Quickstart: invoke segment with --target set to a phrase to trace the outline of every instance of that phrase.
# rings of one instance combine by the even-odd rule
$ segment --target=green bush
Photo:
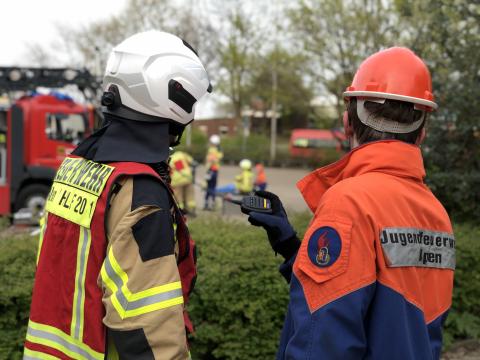
[[[469,224],[455,226],[456,250],[456,259],[457,267],[455,273],[453,303],[447,320],[444,334],[445,346],[447,347],[456,339],[480,338],[480,240],[480,227]]]
[[[270,137],[259,134],[252,134],[244,139],[242,135],[228,136],[222,136],[221,144],[221,148],[224,154],[223,162],[229,164],[238,164],[242,159],[247,158],[255,162],[259,162],[273,166],[288,167],[286,166],[299,167],[306,167],[315,168],[332,163],[340,158],[341,154],[334,149],[325,149],[318,151],[318,156],[306,158],[295,158],[290,155],[289,144],[289,139],[280,137],[277,141],[276,154],[276,160],[272,163],[270,160]],[[199,163],[204,163],[206,154],[208,147],[208,138],[203,132],[193,127],[191,147],[187,147],[185,143],[186,135],[182,139],[182,143],[175,149],[187,152]]]
[[[469,172],[458,171],[444,172],[432,170],[427,172],[427,182],[432,191],[439,199],[445,207],[450,215],[456,220],[464,221],[467,220],[479,221],[480,217],[480,183],[480,172],[476,171]]]
[[[208,146],[208,140],[206,135],[201,131],[195,128],[192,128],[191,146],[189,147],[186,146],[186,134],[183,135],[181,144],[174,149],[184,151],[188,153],[198,162],[202,163],[204,162]]]
[[[273,255],[263,231],[252,227],[243,221],[227,221],[215,216],[197,218],[190,223],[190,229],[199,246],[198,268],[199,276],[189,307],[191,315],[196,326],[196,334],[192,342],[192,352],[195,359],[207,360],[218,359],[272,359],[276,351],[288,301],[288,286],[278,272],[281,259]],[[0,239],[0,359],[20,359],[25,335],[35,266],[36,248],[36,238],[18,237],[9,239]],[[444,333],[445,346],[449,346],[455,340],[480,337],[480,241],[480,229],[479,225],[463,224],[455,227],[457,243],[457,266],[453,302]],[[292,220],[301,237],[310,219],[309,214],[292,215]]]
[[[304,167],[317,168],[324,165],[329,164],[339,159],[341,155],[336,149],[330,149],[330,148],[318,150],[317,155],[307,158],[295,158],[291,156],[289,146],[289,138],[278,138],[276,149],[276,158],[273,164],[270,160],[270,139],[267,135],[252,134],[244,140],[242,136],[226,137],[222,139],[222,149],[224,153],[224,162],[237,164],[242,158],[247,158],[255,162],[260,162],[272,166],[289,167]]]
[[[23,351],[23,344],[25,337],[29,314],[31,291],[33,283],[35,268],[37,239],[30,237],[15,237],[7,239],[0,239],[0,341],[0,351],[1,359],[21,359]]]
[[[251,159],[252,161],[265,162],[269,159],[270,150],[270,143],[269,138],[264,135],[252,134],[250,136],[244,139],[242,136],[224,137],[223,136],[221,145],[224,155],[225,162],[237,163],[245,158]]]
[[[205,220],[192,222],[190,226],[193,237],[197,240],[199,251],[198,264],[199,278],[189,308],[196,327],[196,334],[192,347],[194,359],[274,359],[278,345],[280,332],[288,302],[288,285],[277,271],[282,258],[274,256],[263,231],[241,222],[224,222],[216,217],[210,217]],[[304,229],[308,220],[303,216],[296,219],[298,229]]]

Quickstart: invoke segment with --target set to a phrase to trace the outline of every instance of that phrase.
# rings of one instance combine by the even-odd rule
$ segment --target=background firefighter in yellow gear
[[[254,175],[252,171],[252,163],[249,159],[244,159],[240,161],[239,165],[241,169],[241,173],[235,177],[235,187],[237,192],[241,194],[248,194],[252,192],[254,188]]]
[[[171,180],[171,185],[173,189],[180,207],[185,213],[194,214],[196,206],[194,192],[193,180],[194,181],[192,168],[195,162],[191,156],[185,152],[177,151],[170,156]]]
[[[220,137],[215,134],[210,137],[209,142],[209,147],[207,151],[206,160],[206,169],[207,171],[205,176],[206,184],[205,199],[204,206],[204,210],[214,210],[215,208],[216,189],[220,164],[223,157],[223,154],[220,148]]]

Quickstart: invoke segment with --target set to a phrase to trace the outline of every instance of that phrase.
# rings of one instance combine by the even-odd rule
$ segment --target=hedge
[[[214,216],[207,217],[201,216],[190,223],[191,232],[198,242],[199,254],[198,261],[199,277],[189,308],[196,327],[196,335],[192,342],[193,358],[205,360],[222,359],[273,359],[277,347],[288,300],[288,286],[276,271],[281,259],[272,254],[264,233],[244,222],[226,221]],[[2,359],[20,359],[26,328],[35,265],[36,239],[28,237],[0,238],[0,352]],[[446,347],[456,339],[480,338],[480,241],[480,227],[468,223],[455,226],[457,242],[457,267],[453,303],[444,333]],[[301,236],[309,220],[307,213],[291,217]]]
[[[427,183],[433,192],[445,207],[452,218],[461,221],[470,220],[480,223],[480,171],[462,172],[457,171],[443,172],[436,169],[427,169]]]
[[[305,158],[295,158],[290,155],[289,144],[289,139],[284,137],[279,137],[277,141],[276,152],[276,159],[273,163],[270,159],[270,137],[260,134],[252,134],[244,139],[242,135],[228,136],[221,136],[221,149],[224,154],[223,162],[229,164],[238,164],[242,159],[246,158],[256,162],[260,162],[271,166],[288,167],[305,167],[314,168],[329,164],[339,159],[342,154],[333,148],[329,148],[318,151],[316,156]],[[202,132],[194,128],[192,132],[192,146],[188,149],[185,144],[185,140],[182,140],[182,144],[176,149],[188,152],[198,163],[204,163],[208,145],[208,139]]]
[[[25,336],[29,314],[31,291],[34,276],[36,256],[37,239],[30,237],[16,237],[7,239],[0,239],[0,354],[0,359],[10,359],[14,360],[22,358],[23,350],[23,343]]]
[[[263,231],[237,221],[225,222],[216,217],[209,217],[204,220],[192,222],[190,227],[192,235],[197,241],[199,246],[198,269],[200,274],[191,303],[190,310],[197,327],[196,336],[192,345],[194,359],[273,359],[278,346],[279,336],[288,302],[288,285],[277,271],[282,258],[274,256]],[[306,228],[309,216],[295,216],[296,228],[301,231]]]
[[[456,261],[457,265],[455,273],[453,304],[446,322],[444,337],[444,344],[447,348],[455,339],[480,339],[480,240],[480,228],[479,224],[464,224],[460,226],[456,226],[454,231],[456,240]]]

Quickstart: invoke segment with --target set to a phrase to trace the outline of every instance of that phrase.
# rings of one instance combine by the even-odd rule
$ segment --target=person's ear
[[[343,121],[344,131],[347,138],[349,138],[353,137],[354,134],[352,125],[351,124],[349,121],[348,116],[348,112],[346,111],[344,111],[343,116]]]
[[[420,132],[419,136],[418,136],[415,144],[418,146],[420,146],[422,144],[426,137],[426,131],[425,127],[423,127]]]

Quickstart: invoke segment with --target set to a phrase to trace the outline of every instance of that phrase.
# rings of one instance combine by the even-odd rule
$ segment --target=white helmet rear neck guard
[[[167,121],[183,127],[193,121],[197,101],[208,92],[212,91],[206,70],[195,52],[186,42],[171,34],[158,31],[148,31],[131,36],[118,45],[112,50],[107,64],[103,83],[105,92],[102,98],[102,105],[106,106],[105,111],[133,120],[153,122],[160,121]]]

